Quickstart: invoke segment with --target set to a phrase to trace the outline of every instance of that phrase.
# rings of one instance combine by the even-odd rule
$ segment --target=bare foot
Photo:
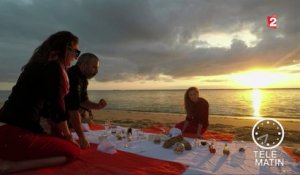
[[[12,168],[13,170],[13,164],[14,166],[13,162],[0,159],[0,174],[5,174],[11,172]]]

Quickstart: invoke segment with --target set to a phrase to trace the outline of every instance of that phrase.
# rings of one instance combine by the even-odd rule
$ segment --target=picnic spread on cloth
[[[277,152],[277,157],[285,162],[283,166],[266,166],[268,165],[278,163],[274,160],[263,166],[256,163],[262,163],[254,154],[262,150],[252,142],[233,141],[234,135],[230,133],[214,132],[207,131],[202,139],[196,139],[191,135],[187,134],[171,140],[170,145],[164,145],[165,141],[170,141],[171,137],[167,134],[170,128],[165,128],[157,126],[142,129],[128,128],[118,126],[114,126],[105,130],[103,126],[99,125],[92,125],[84,134],[91,144],[91,149],[83,150],[79,159],[75,161],[65,165],[34,170],[17,173],[22,175],[33,174],[53,175],[56,174],[150,174],[300,174],[300,166],[296,159],[290,155],[286,148],[280,146],[272,150]],[[74,132],[73,137],[78,138]]]

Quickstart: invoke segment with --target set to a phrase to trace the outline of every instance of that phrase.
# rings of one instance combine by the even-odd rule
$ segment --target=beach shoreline
[[[166,113],[144,112],[134,111],[112,110],[108,110],[104,109],[106,110],[94,111],[93,111],[95,119],[98,120],[127,120],[151,120],[154,122],[165,124],[166,123],[177,123],[184,120],[185,118],[185,114],[171,113]],[[211,115],[210,114],[209,119],[210,124],[218,124],[231,125],[237,127],[241,127],[245,126],[249,127],[253,127],[256,122],[264,118],[248,117],[226,116],[215,115]],[[286,130],[290,130],[299,131],[300,133],[300,119],[275,118],[273,118],[280,121],[280,122]]]
[[[185,114],[160,113],[146,112],[128,111],[110,110],[93,111],[94,117],[94,122],[103,124],[105,121],[109,120],[116,125],[135,128],[139,128],[150,127],[154,125],[169,127],[174,127],[175,124],[185,119]],[[234,117],[230,117],[210,115],[209,120],[210,124],[208,130],[211,131],[230,133],[234,134],[234,140],[252,141],[252,129],[256,122],[262,118]],[[300,131],[300,120],[296,121],[283,120],[279,120],[285,131],[285,137],[282,145],[294,148],[300,148],[300,137],[299,139]]]

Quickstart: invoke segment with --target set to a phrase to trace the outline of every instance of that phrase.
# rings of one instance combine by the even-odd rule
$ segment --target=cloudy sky
[[[190,86],[196,86],[202,88],[239,88],[264,87],[287,88],[300,88],[300,1],[293,0],[174,0],[66,0],[0,0],[0,89],[10,89],[15,83],[21,71],[21,67],[27,62],[34,49],[52,33],[62,30],[69,30],[80,38],[80,50],[97,54],[101,59],[100,73],[90,81],[90,89],[153,89],[186,88]],[[277,29],[267,27],[267,17],[271,15],[277,15]]]

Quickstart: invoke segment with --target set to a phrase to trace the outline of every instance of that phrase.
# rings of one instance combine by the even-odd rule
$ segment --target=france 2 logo
[[[275,15],[271,15],[273,16],[267,16],[267,24],[269,28],[273,28],[276,29],[277,27],[277,16]]]

